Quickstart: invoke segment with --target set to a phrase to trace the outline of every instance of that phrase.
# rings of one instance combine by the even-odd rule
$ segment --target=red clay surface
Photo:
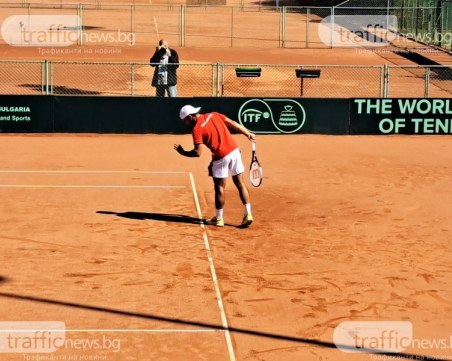
[[[333,346],[333,329],[343,321],[411,321],[417,340],[450,339],[452,306],[451,263],[452,146],[449,138],[424,136],[352,137],[310,135],[258,136],[258,150],[265,174],[264,184],[258,189],[250,188],[255,222],[249,230],[238,229],[243,210],[231,181],[228,186],[224,228],[207,228],[206,233],[224,307],[224,314],[231,329],[232,351],[228,349],[202,227],[197,222],[198,215],[188,172],[192,173],[203,217],[213,216],[213,188],[206,171],[209,159],[206,151],[201,159],[182,158],[171,148],[175,142],[191,147],[191,136],[149,135],[4,135],[0,135],[0,296],[1,302],[0,321],[65,321],[67,346],[48,356],[77,360],[234,360],[272,361],[329,360],[380,360],[376,355],[343,353]],[[401,57],[386,58],[374,53],[359,53],[354,49],[266,49],[195,47],[177,48],[175,39],[169,39],[185,62],[272,64],[352,64],[356,65],[407,64]],[[1,59],[148,61],[154,46],[120,48],[120,54],[58,56],[41,55],[38,50],[0,45]],[[406,354],[452,357],[451,349],[407,347]],[[27,360],[32,354],[3,353],[0,360]],[[243,137],[236,136],[248,165],[251,147]]]
[[[231,181],[228,185],[224,228],[207,227],[206,233],[231,334],[233,351],[237,360],[373,360],[376,355],[346,354],[334,348],[333,331],[343,321],[388,321],[403,320],[412,322],[415,339],[431,340],[450,339],[452,302],[450,239],[452,210],[452,149],[448,137],[387,136],[378,137],[302,135],[280,136],[258,136],[258,153],[266,175],[261,188],[250,188],[255,222],[249,229],[238,229],[243,210]],[[182,158],[171,148],[175,142],[191,147],[191,136],[149,135],[0,135],[0,209],[1,321],[64,321],[67,327],[66,347],[50,355],[75,359],[134,360],[232,360],[226,341],[208,257],[188,171],[192,173],[203,218],[214,214],[212,184],[206,173],[209,157],[207,152],[199,159]],[[452,356],[450,349],[410,347],[404,351],[410,354]],[[250,146],[246,139],[237,135],[247,164],[250,160]],[[5,353],[1,360],[25,360],[22,354]],[[86,347],[86,342],[96,342],[105,348]]]

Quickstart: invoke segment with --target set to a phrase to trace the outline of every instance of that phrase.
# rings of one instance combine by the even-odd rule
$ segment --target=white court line
[[[211,275],[213,281],[218,305],[220,312],[222,324],[225,333],[225,337],[229,355],[230,361],[235,361],[236,359],[228,324],[224,306],[214,264],[211,250],[206,230],[204,223],[201,222],[200,225],[202,229],[204,243],[207,253]],[[201,220],[203,219],[199,201],[195,185],[194,178],[191,172],[189,172],[190,180],[193,192],[194,199],[199,219]]]
[[[0,170],[0,173],[5,173],[12,174],[16,173],[20,174],[31,173],[35,174],[39,173],[43,174],[48,173],[52,174],[58,173],[62,174],[66,173],[95,174],[130,174],[186,174],[186,172],[172,171],[151,171],[129,170]],[[44,184],[40,185],[36,184],[0,184],[0,188],[135,188],[150,189],[154,188],[171,189],[182,189],[187,187],[185,186],[150,185],[145,186],[131,185],[74,185]]]
[[[0,330],[0,333],[17,333],[33,331],[38,331],[45,332],[43,331],[62,332],[80,332],[103,333],[117,332],[126,333],[207,333],[224,332],[224,330],[216,329],[60,329],[62,330],[54,329],[44,329],[40,330],[36,329],[15,329],[13,330]]]
[[[0,184],[0,188],[137,188],[150,189],[154,188],[171,189],[182,189],[187,187],[185,186],[176,186],[158,185],[154,186],[148,185],[149,186],[127,185],[117,185],[103,184],[99,185],[89,184]],[[87,174],[91,173],[96,174],[102,174],[118,173],[126,174],[130,173],[135,174],[184,174],[187,172],[165,171],[130,170],[42,170],[28,170],[0,169],[0,173],[7,173],[12,174],[16,173],[20,174],[31,173],[74,173]]]
[[[184,174],[187,172],[173,171],[151,171],[129,170],[130,171],[124,170],[0,170],[0,173],[108,173],[125,173],[123,174],[131,173],[154,174]]]
[[[101,333],[106,332],[106,333],[111,332],[136,333],[207,333],[224,332],[224,330],[208,329],[69,329],[61,331],[70,332],[90,332],[97,333],[97,332]]]
[[[141,188],[150,189],[154,188],[171,189],[182,189],[187,187],[185,186],[167,186],[157,185],[153,186],[149,185],[148,186],[118,185],[61,185],[55,184],[57,185],[45,184],[41,185],[25,184],[22,185],[18,184],[0,184],[0,188]]]

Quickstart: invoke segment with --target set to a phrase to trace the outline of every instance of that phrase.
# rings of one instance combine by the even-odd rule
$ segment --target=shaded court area
[[[214,215],[212,181],[207,177],[208,151],[199,160],[180,157],[173,149],[174,142],[190,147],[190,135],[32,135],[0,135],[0,294],[1,304],[0,319],[7,321],[58,321],[66,323],[66,345],[51,354],[81,360],[87,357],[110,360],[370,360],[379,355],[364,353],[345,353],[334,347],[333,332],[342,321],[410,321],[413,326],[413,337],[420,340],[449,339],[451,334],[452,288],[449,281],[452,271],[450,251],[452,205],[452,153],[449,138],[438,136],[379,136],[258,135],[258,149],[265,176],[261,188],[250,188],[255,221],[249,229],[238,229],[243,210],[231,181],[227,187],[224,228],[202,226],[200,219]],[[451,348],[411,346],[401,356],[429,356],[452,357]],[[236,135],[246,164],[250,162],[250,143]],[[24,353],[3,353],[1,360],[25,360]]]

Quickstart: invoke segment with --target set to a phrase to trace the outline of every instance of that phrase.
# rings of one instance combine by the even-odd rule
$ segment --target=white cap
[[[188,115],[196,114],[200,111],[201,107],[196,108],[190,105],[186,105],[182,107],[179,114],[181,120],[185,119]]]

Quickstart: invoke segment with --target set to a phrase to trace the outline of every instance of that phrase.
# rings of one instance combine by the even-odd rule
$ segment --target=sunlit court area
[[[114,360],[133,359],[283,359],[288,360],[328,358],[366,360],[370,355],[343,353],[334,347],[333,330],[343,321],[410,321],[421,339],[442,338],[450,329],[446,315],[450,307],[449,266],[450,169],[451,163],[448,139],[433,137],[398,137],[261,136],[259,141],[267,175],[261,188],[251,190],[256,221],[249,229],[239,229],[241,207],[234,191],[229,187],[225,228],[203,227],[201,220],[213,212],[211,182],[206,176],[207,157],[197,163],[181,160],[169,145],[176,141],[188,141],[186,136],[139,135],[133,136],[1,135],[2,242],[2,317],[3,321],[64,322],[66,343],[54,355],[96,356]],[[11,360],[23,359],[23,354],[6,353],[2,357]],[[161,155],[142,157],[143,148]],[[109,340],[120,351],[111,350]]]
[[[296,2],[166,1],[94,1],[77,4],[39,0],[0,4],[0,252],[0,360],[213,361],[301,361],[452,360],[452,258],[451,254],[452,182],[452,84],[450,34],[452,7],[451,1],[304,1]],[[215,120],[218,112],[238,124],[230,130],[244,164],[243,180],[248,192],[253,222],[244,223],[244,202],[232,176],[225,181],[223,217],[219,223],[211,163],[212,155],[203,138],[202,154],[196,154],[194,122],[203,119],[202,128]],[[169,85],[171,57],[178,53],[176,93],[157,93],[162,80]],[[161,49],[167,55],[158,64],[150,61]]]

